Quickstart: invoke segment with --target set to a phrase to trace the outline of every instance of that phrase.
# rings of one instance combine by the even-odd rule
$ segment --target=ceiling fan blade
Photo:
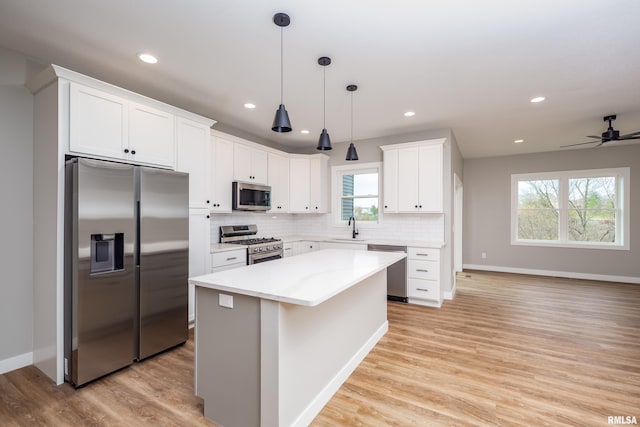
[[[619,136],[619,139],[635,139],[640,137],[640,131],[636,132],[634,132],[624,135]]]
[[[572,144],[560,146],[560,148],[564,148],[569,147],[582,145],[589,144],[593,144],[599,142],[600,142],[599,146],[600,145],[603,143],[599,141],[588,141],[590,142],[586,142],[580,143]]]

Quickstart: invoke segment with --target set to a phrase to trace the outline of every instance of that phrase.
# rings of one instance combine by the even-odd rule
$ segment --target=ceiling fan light
[[[354,143],[350,143],[345,160],[350,161],[355,161],[359,160],[357,152]]]
[[[316,149],[322,151],[327,151],[332,149],[330,138],[326,128],[322,130],[319,139]]]

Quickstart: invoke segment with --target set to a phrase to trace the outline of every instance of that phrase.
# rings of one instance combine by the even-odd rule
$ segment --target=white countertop
[[[407,256],[403,253],[358,251],[338,249],[327,249],[272,261],[190,278],[189,283],[202,287],[305,306],[316,306]]]

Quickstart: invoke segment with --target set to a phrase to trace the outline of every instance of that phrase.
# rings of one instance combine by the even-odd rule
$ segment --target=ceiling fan
[[[603,121],[608,122],[608,127],[606,131],[601,134],[601,136],[587,136],[587,137],[596,139],[595,141],[591,141],[561,146],[563,148],[581,145],[598,143],[595,147],[600,146],[609,142],[613,142],[625,140],[640,139],[640,131],[631,133],[624,135],[620,135],[619,131],[614,129],[612,125],[612,121],[616,119],[616,115],[611,115],[603,117]]]

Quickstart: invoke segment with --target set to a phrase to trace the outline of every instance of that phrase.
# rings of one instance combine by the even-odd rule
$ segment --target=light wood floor
[[[472,271],[458,275],[458,290],[454,301],[446,301],[441,310],[389,302],[389,331],[316,418],[312,426],[607,426],[608,416],[630,415],[640,420],[640,285],[633,285]],[[184,346],[123,370],[76,391],[67,385],[56,387],[32,366],[0,376],[0,426],[72,425],[121,426],[170,426],[215,425],[202,418],[202,402],[193,396],[193,343],[192,339]]]

